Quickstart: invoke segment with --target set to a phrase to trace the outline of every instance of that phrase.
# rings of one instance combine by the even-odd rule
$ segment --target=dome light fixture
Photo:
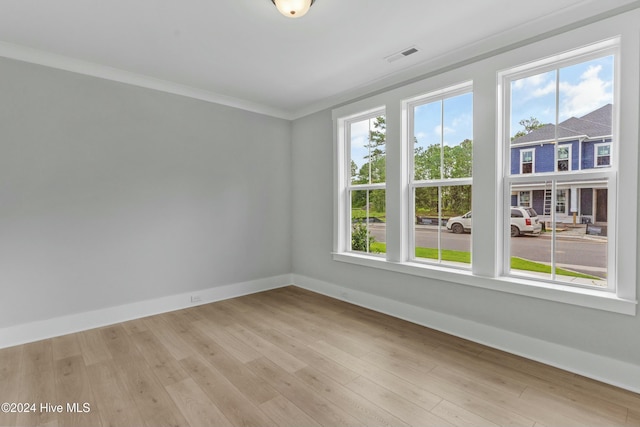
[[[301,17],[306,14],[312,5],[314,4],[315,0],[271,0],[281,14],[287,17],[292,18],[297,18]]]

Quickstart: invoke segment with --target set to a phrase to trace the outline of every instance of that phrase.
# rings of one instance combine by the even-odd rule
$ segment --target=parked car
[[[520,236],[525,234],[538,235],[542,232],[542,223],[540,223],[537,212],[532,207],[511,207],[511,215],[510,226],[511,230],[510,233],[512,237]]]
[[[520,236],[525,234],[538,235],[542,232],[542,225],[539,220],[537,213],[533,208],[529,207],[517,206],[519,207],[511,207],[510,233],[512,237]],[[447,229],[455,233],[471,232],[471,221],[472,215],[471,211],[462,216],[453,217],[448,220],[446,225]]]
[[[458,216],[449,218],[446,224],[446,228],[451,231],[457,234],[461,234],[464,232],[471,232],[471,221],[472,213],[471,211],[462,216]]]

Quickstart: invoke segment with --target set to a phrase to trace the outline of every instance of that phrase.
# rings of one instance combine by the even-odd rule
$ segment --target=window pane
[[[565,145],[563,146],[559,146],[557,152],[557,160],[558,158],[557,166],[557,170],[560,172],[568,171],[571,170],[571,159],[570,155],[571,153],[571,149],[569,145]]]
[[[444,99],[444,106],[443,123],[441,131],[443,136],[443,178],[466,178],[472,176],[472,136],[473,132],[472,113],[472,104],[473,102],[472,93],[466,93],[461,95]]]
[[[506,236],[510,236],[510,264],[512,273],[540,279],[551,280],[551,240],[546,233],[542,232],[545,217],[537,212],[549,211],[552,204],[551,182],[541,182],[531,184],[511,185],[511,204],[509,222],[506,226]],[[525,193],[530,195],[530,206],[518,205],[518,197]]]
[[[441,143],[442,101],[438,101],[414,107],[414,180],[432,180],[441,178]]]
[[[459,186],[450,186],[419,188],[415,189],[415,201],[416,223],[414,230],[415,257],[447,264],[469,266],[471,259],[471,211],[471,185],[461,185]]]
[[[357,190],[351,192],[351,221],[352,225],[351,234],[351,250],[368,253],[382,253],[386,252],[386,219],[385,190]]]
[[[569,148],[567,147],[559,147],[558,150],[558,159],[561,160],[565,160],[569,158]]]
[[[416,217],[416,224],[414,228],[414,258],[469,267],[470,261],[470,228],[471,214],[465,215],[471,210],[471,185],[448,185],[449,179],[472,178],[472,169],[473,95],[471,91],[459,95],[444,97],[435,101],[415,106],[412,111],[413,115],[414,180],[431,181],[432,185],[428,187],[419,187],[414,189],[414,210]],[[452,232],[447,231],[447,218],[464,216],[465,224],[455,223]]]
[[[511,184],[511,205],[513,209],[534,208],[538,217],[529,219],[532,225],[537,221],[545,225],[545,231],[535,238],[520,239],[510,238],[511,272],[579,286],[606,286],[607,267],[608,185],[606,180],[594,181],[582,176],[580,181],[566,182],[554,177],[554,172],[559,177],[609,166],[611,161],[613,97],[613,56],[608,56],[556,69],[548,72],[513,81],[511,85],[511,105],[509,121],[511,125],[511,164],[508,170],[511,176],[528,173],[547,173],[551,177],[538,183]],[[526,213],[523,218],[510,217],[510,235],[520,235],[530,227]],[[526,192],[531,193],[530,200],[522,196]],[[520,161],[519,168],[513,164]]]
[[[512,154],[516,155],[515,159],[519,159],[518,152],[532,147],[527,145],[541,139],[554,140],[555,130],[552,124],[556,122],[556,70],[547,72],[512,81],[511,86],[511,95],[510,136],[511,144],[517,146],[512,149]],[[512,155],[511,174],[520,173]],[[535,172],[545,172],[553,171],[553,163],[551,163],[548,170],[535,170]],[[551,157],[553,162],[553,151]]]
[[[564,194],[567,215],[557,215],[556,226],[554,262],[557,268],[555,277],[557,281],[581,285],[607,287],[607,243],[608,220],[607,214],[608,194],[608,184],[606,180],[602,181],[559,183],[557,192]]]
[[[610,166],[610,148],[611,148],[609,144],[597,144],[596,147],[596,166],[600,167],[605,166]]]
[[[415,254],[416,258],[424,258],[434,260],[440,260],[439,243],[442,227],[439,206],[439,187],[427,187],[425,188],[416,188],[414,193],[415,205],[416,224],[414,230]]]
[[[553,189],[552,181],[525,184],[532,195],[532,209],[536,211],[537,217],[523,206],[511,208],[510,233],[510,260],[512,273],[581,286],[607,287],[607,233],[608,229],[607,206],[607,181],[590,181],[562,182],[556,183],[555,200],[551,198]],[[529,226],[528,219],[534,227],[537,222],[544,228],[538,237],[532,237],[533,227]],[[513,184],[512,189],[512,201],[524,192],[517,190],[524,185]],[[537,214],[538,211],[548,211],[554,202],[556,207],[554,213]],[[514,238],[527,232],[528,236]]]
[[[528,174],[533,173],[534,169],[534,150],[522,150],[520,151],[516,150],[514,154],[520,154],[520,172],[523,174]]]
[[[606,124],[610,127],[611,119],[611,109],[595,112],[605,106],[613,103],[613,72],[614,66],[613,55],[585,62],[559,69],[559,121],[565,123],[569,129],[579,132],[583,131],[590,136],[602,136],[595,135],[596,129],[588,126],[586,122]],[[561,122],[560,127],[564,127]]]
[[[431,180],[451,178],[466,178],[472,176],[472,93],[467,93],[451,97],[414,107],[414,180]]]
[[[557,190],[556,193],[556,213],[565,214],[567,214],[567,190],[563,189],[561,190]]]
[[[386,125],[384,116],[379,116],[356,122],[350,123],[350,160],[351,180],[352,184],[360,184],[381,183],[385,182],[386,176],[386,166],[385,162],[386,146]]]
[[[446,186],[441,188],[442,210],[443,219],[447,219],[446,226],[447,230],[443,230],[441,242],[442,256],[443,262],[457,264],[463,263],[468,265],[471,261],[471,228],[471,185],[466,185],[462,186]],[[456,218],[462,222],[469,232],[460,234],[453,225]],[[467,218],[463,218],[466,214]]]

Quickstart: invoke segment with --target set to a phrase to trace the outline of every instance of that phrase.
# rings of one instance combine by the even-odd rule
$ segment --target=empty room
[[[453,1],[411,0],[138,0],[0,0],[0,426],[640,426],[640,320],[637,307],[639,280],[640,0]]]

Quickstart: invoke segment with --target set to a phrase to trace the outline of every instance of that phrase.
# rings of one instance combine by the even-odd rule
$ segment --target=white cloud
[[[515,90],[530,89],[534,89],[539,87],[545,85],[545,83],[549,81],[550,77],[549,73],[544,73],[520,79],[514,82],[513,83],[512,89]]]
[[[561,104],[561,120],[574,116],[579,117],[592,111],[608,103],[611,103],[613,99],[612,90],[612,82],[603,80],[599,77],[602,70],[601,64],[596,66],[592,65],[580,76],[580,79],[575,85],[568,82],[560,82]]]
[[[556,85],[555,82],[548,82],[545,86],[536,88],[536,89],[532,91],[532,97],[534,98],[538,98],[543,97],[547,95],[555,93],[556,89]]]
[[[364,148],[368,144],[369,132],[369,124],[367,120],[359,122],[353,123],[351,126],[351,148]]]

